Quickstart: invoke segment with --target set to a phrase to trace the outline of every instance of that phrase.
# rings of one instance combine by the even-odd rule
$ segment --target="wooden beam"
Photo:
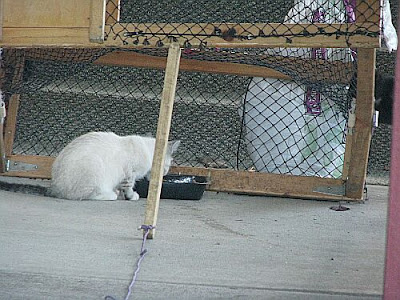
[[[99,45],[89,42],[89,25],[86,27],[45,27],[41,28],[33,27],[11,27],[3,26],[3,39],[0,43],[0,47],[104,47],[137,48],[149,47],[140,42],[137,45],[132,43],[133,39],[127,38],[128,42],[124,43],[123,39],[119,38],[114,39],[111,33],[116,31],[121,37],[126,32],[145,30],[146,26],[141,29],[142,25],[138,28],[132,27],[134,25],[118,23],[114,25],[105,25],[105,31],[109,35],[103,44]],[[304,31],[304,26],[290,24],[289,29],[293,26],[298,26],[296,32],[290,33],[291,37],[259,37],[253,40],[244,40],[236,38],[231,41],[225,41],[222,37],[216,36],[205,37],[201,35],[200,39],[205,41],[208,47],[235,48],[253,48],[292,47],[299,48],[310,47],[319,48],[323,47],[328,48],[347,48],[350,46],[356,48],[379,48],[380,44],[380,38],[373,36],[369,36],[367,32],[348,36],[342,35],[336,36],[332,26],[327,34],[315,33],[311,36],[302,37],[302,32],[298,31],[301,27]],[[149,37],[147,41],[150,43],[150,47],[156,47],[157,42],[162,39],[166,47],[170,44],[169,37],[178,33],[160,34],[156,33],[165,31],[158,25],[156,31],[147,31],[146,33]],[[193,47],[199,46],[201,41],[194,36],[186,36],[183,38],[177,38],[177,41],[183,46],[187,38],[192,40]],[[351,30],[361,30],[356,28],[356,25],[346,25],[346,29],[342,23],[337,29],[346,31],[348,26]],[[375,32],[375,24],[370,24],[369,29]],[[287,26],[280,24],[275,24],[277,29]],[[144,40],[141,35],[138,35],[140,41]],[[314,25],[309,25],[313,28],[318,28]],[[127,31],[125,27],[131,28]]]
[[[3,23],[4,15],[3,17],[4,11],[4,0],[0,0],[0,42],[2,41],[3,35]]]
[[[327,82],[348,84],[354,72],[352,63],[348,63],[339,61],[327,61],[311,59],[265,55],[260,55],[256,57],[258,61],[281,66],[292,72],[299,73],[299,76],[306,76],[308,80],[316,82],[322,81]],[[289,79],[291,78],[287,75],[268,67],[240,63],[213,61],[181,58],[180,67],[180,71],[199,72],[255,77],[265,77],[281,79]],[[165,69],[166,63],[166,58],[161,56],[154,56],[135,52],[121,51],[114,51],[98,58],[94,63],[99,65],[126,66],[141,68],[161,69]],[[242,61],[249,59],[250,55],[237,53],[231,56]],[[219,58],[223,59],[226,53],[214,52],[216,53],[207,53],[207,55],[217,59]],[[341,73],[341,77],[336,75]],[[334,78],[331,74],[335,74]]]
[[[5,159],[9,160],[18,165],[20,163],[25,163],[30,164],[35,166],[35,169],[27,171],[9,171],[4,173],[0,173],[1,176],[20,177],[36,178],[47,179],[51,179],[51,167],[54,161],[54,157],[41,156],[19,155],[7,155]]]
[[[100,47],[100,44],[94,44],[89,41],[89,27],[81,28],[73,28],[69,27],[65,28],[15,28],[3,27],[3,39],[0,43],[0,47],[26,47],[30,48],[39,47]]]
[[[202,43],[209,47],[234,48],[269,48],[273,47],[320,48],[346,48],[350,46],[360,48],[375,48],[380,46],[379,25],[374,23],[362,24],[353,24],[341,23],[329,24],[319,23],[309,24],[267,23],[171,23],[119,23],[110,25],[106,25],[105,29],[110,35],[104,43],[108,46],[131,47],[155,47],[160,41],[167,47],[172,41],[180,43],[182,47],[188,39],[194,47]],[[113,32],[117,32],[120,37],[114,38]],[[226,34],[233,31],[234,35]],[[138,44],[133,43],[138,39]],[[218,34],[214,31],[218,28]],[[145,40],[148,45],[143,44]],[[344,34],[337,34],[339,32]]]
[[[229,169],[219,169],[179,166],[171,167],[170,174],[183,174],[201,176],[207,177],[210,181],[210,185],[207,186],[207,190],[221,192],[232,192],[244,194],[257,195],[286,197],[308,199],[343,201],[359,201],[363,198],[351,198],[344,196],[315,192],[322,187],[329,187],[333,189],[340,188],[345,184],[343,180],[326,178],[301,176],[284,175],[268,173],[241,171],[237,171]],[[19,171],[7,172],[1,175],[6,176],[51,179],[51,167],[55,159],[54,157],[21,155],[11,155],[6,158],[15,162],[21,162],[36,165],[37,169],[29,171]]]
[[[219,192],[231,192],[248,194],[310,199],[344,201],[359,201],[363,198],[352,198],[341,195],[336,195],[334,191],[343,189],[345,182],[340,179],[288,175],[245,171],[237,171],[229,169],[198,168],[194,167],[176,166],[171,168],[170,172],[174,174],[179,174],[203,176],[209,178],[210,184],[206,189]],[[326,190],[326,192],[317,192],[322,190]]]
[[[104,41],[104,29],[105,23],[106,5],[106,1],[108,0],[91,0],[90,23],[89,36],[90,42],[97,43],[103,43]]]
[[[375,49],[358,49],[357,55],[358,59],[357,88],[357,95],[355,112],[356,118],[353,136],[350,164],[348,174],[348,179],[346,185],[346,196],[352,198],[362,198],[366,177],[367,166],[372,132],[372,122],[374,107],[374,95],[375,59]]]
[[[168,139],[170,129],[178,75],[181,50],[178,44],[171,44],[168,55],[164,81],[164,85],[160,107],[156,137],[156,141],[150,180],[144,224],[155,227],[157,223],[159,204],[164,168],[164,160],[167,149]],[[153,239],[155,231],[153,228],[149,233],[148,238]]]
[[[54,0],[2,0],[3,2],[4,13],[3,26],[6,28],[58,28],[66,27],[77,28],[89,27],[91,6],[91,0],[70,0],[66,1]]]
[[[18,94],[13,94],[10,98],[8,106],[6,122],[4,141],[5,139],[5,152],[6,156],[8,156],[12,154],[13,146],[15,135],[16,129],[17,117],[19,105],[20,95]]]
[[[353,137],[355,121],[355,102],[356,101],[352,100],[351,105],[352,106],[350,110],[349,109],[349,114],[347,128],[346,142],[345,149],[343,166],[342,171],[342,180],[347,181],[349,174],[349,170],[351,166],[351,163],[353,145],[354,137]]]
[[[106,42],[106,46],[131,47],[149,47],[142,42],[146,39],[154,48],[160,40],[166,47],[175,40],[182,45],[188,40],[195,46],[203,44],[209,47],[223,47],[227,48],[278,47],[338,47],[345,48],[349,46],[361,48],[376,48],[380,46],[379,27],[379,0],[359,1],[357,24],[310,24],[250,23],[155,23],[127,23],[119,23],[120,0],[115,0],[108,3],[104,9],[104,0],[70,0],[66,1],[52,0],[0,0],[3,5],[3,39],[0,46],[21,47],[46,46],[83,47],[89,47],[94,45],[89,41],[99,41],[100,34],[105,31],[109,35]],[[109,12],[105,20],[105,9]],[[113,34],[117,33],[119,37],[114,38]],[[138,38],[139,44],[133,44]],[[98,26],[103,27],[105,21],[104,31]]]
[[[210,61],[180,58],[180,71],[205,72],[205,73],[226,74],[255,77],[267,77],[283,79],[290,79],[290,77],[282,73],[266,67],[243,64],[235,63]],[[94,63],[99,65],[126,66],[141,68],[159,69],[164,71],[167,61],[166,57],[146,55],[135,52],[121,51],[114,51],[98,58]]]
[[[52,0],[3,0],[3,37],[0,46],[19,47],[58,46],[58,47],[79,46],[84,46],[89,47],[93,45],[89,40],[89,30],[91,26],[91,20],[98,16],[97,9],[92,10],[91,5],[105,0],[70,0],[66,1]]]
[[[18,110],[20,101],[20,94],[13,94],[10,98],[8,104],[8,108],[6,121],[6,125],[4,134],[5,152],[6,156],[12,154],[14,140],[15,136]],[[14,70],[12,80],[12,86],[17,86],[22,80],[24,71],[25,63],[25,54],[21,54],[23,55],[18,56],[14,64]]]

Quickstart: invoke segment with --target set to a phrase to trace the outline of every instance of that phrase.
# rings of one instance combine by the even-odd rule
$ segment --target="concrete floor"
[[[364,203],[342,203],[351,210],[339,212],[330,210],[333,202],[247,196],[207,192],[200,201],[162,200],[155,239],[147,242],[148,253],[143,262],[131,299],[380,299],[382,294],[385,247],[386,218],[388,186],[369,186],[369,200]],[[145,199],[136,202],[122,201],[72,201],[0,191],[0,299],[103,299],[107,295],[124,300],[141,246],[141,231],[137,230],[144,220]]]

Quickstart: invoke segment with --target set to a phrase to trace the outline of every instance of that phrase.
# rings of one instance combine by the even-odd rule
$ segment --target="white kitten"
[[[116,200],[120,191],[124,193],[126,200],[139,200],[139,195],[133,189],[136,180],[143,178],[150,172],[154,153],[155,143],[155,138],[134,135],[121,137],[111,132],[91,132],[78,137],[66,146],[60,153],[54,162],[52,169],[51,195],[55,197],[76,200],[88,199],[93,200]],[[180,141],[168,142],[167,154],[165,158],[164,175],[167,174],[172,161],[172,155],[179,145]]]

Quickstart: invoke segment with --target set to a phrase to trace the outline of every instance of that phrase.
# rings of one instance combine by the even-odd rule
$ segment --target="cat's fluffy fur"
[[[394,97],[394,76],[388,75],[376,70],[375,75],[375,89],[374,93],[375,101],[375,110],[379,111],[379,123],[392,124],[393,101]],[[357,71],[353,76],[352,80],[350,81],[350,85],[348,94],[350,98],[356,98],[357,86]]]
[[[140,197],[133,189],[135,181],[145,177],[150,172],[154,153],[155,143],[155,138],[134,135],[128,136],[119,136],[111,132],[91,132],[78,137],[66,146],[60,153],[54,162],[52,169],[52,181],[50,189],[50,193],[53,197],[76,200],[116,200],[121,191],[127,200],[136,200]],[[179,145],[179,141],[168,142],[164,166],[164,175],[168,172],[172,159],[172,155]]]
[[[376,72],[375,81],[375,109],[379,111],[379,123],[392,124],[393,105],[394,93],[394,76],[392,76],[378,72]]]

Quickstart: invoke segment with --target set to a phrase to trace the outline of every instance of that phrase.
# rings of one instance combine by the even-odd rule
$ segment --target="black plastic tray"
[[[207,178],[203,176],[181,175],[167,175],[163,177],[163,181],[160,198],[167,199],[190,200],[200,200],[203,194],[208,183]],[[148,193],[149,182],[146,178],[136,182],[135,188],[137,192],[141,198],[146,198]]]

